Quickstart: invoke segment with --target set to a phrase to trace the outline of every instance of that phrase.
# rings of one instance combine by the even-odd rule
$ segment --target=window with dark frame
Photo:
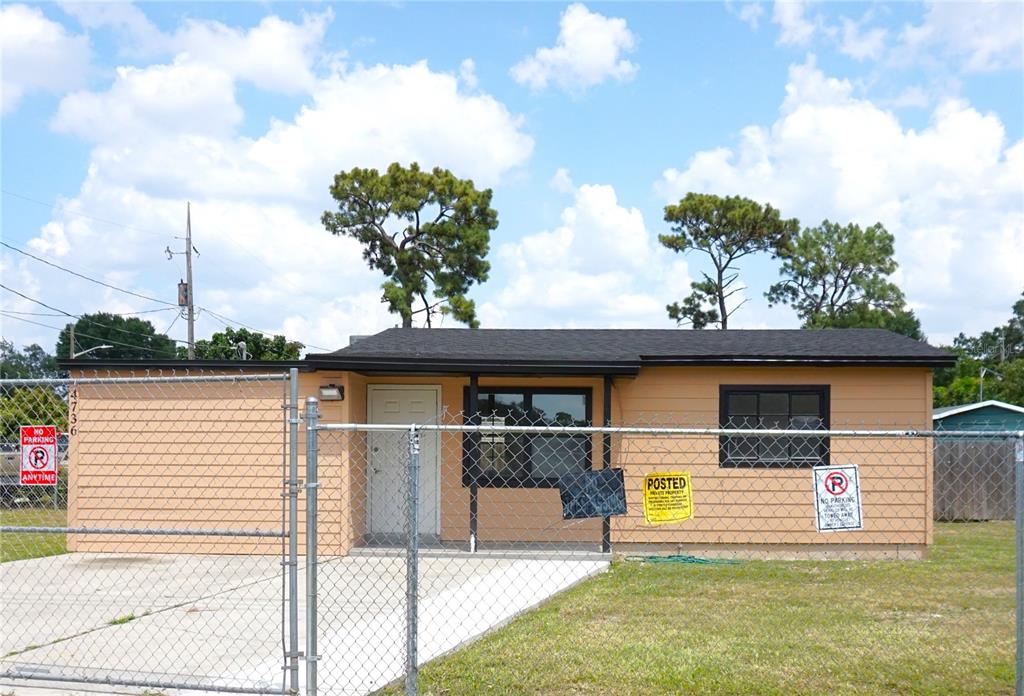
[[[475,484],[481,487],[528,487],[537,488],[558,487],[559,477],[592,469],[593,443],[590,435],[571,435],[524,433],[482,433],[463,434],[463,486]],[[591,424],[592,410],[592,390],[567,388],[502,388],[480,387],[478,393],[477,424],[584,426]],[[469,392],[466,388],[464,412],[470,415]]]
[[[828,385],[720,385],[720,428],[728,429],[828,430],[830,421],[830,389]],[[829,464],[829,437],[743,436],[724,436],[720,437],[720,465],[724,467],[745,468],[807,468]]]

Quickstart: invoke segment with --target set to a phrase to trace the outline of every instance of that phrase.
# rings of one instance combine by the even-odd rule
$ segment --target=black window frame
[[[499,476],[491,475],[480,469],[472,460],[470,444],[477,433],[462,433],[462,486],[467,487],[474,485],[483,488],[557,488],[559,484],[559,477],[536,478],[531,475],[532,453],[527,459],[522,474],[515,476]],[[509,386],[493,387],[480,385],[478,389],[478,394],[511,394],[524,395],[524,411],[531,413],[534,395],[554,394],[561,395],[584,395],[585,413],[585,423],[590,426],[593,422],[593,389],[589,387],[523,387]],[[596,449],[593,436],[589,435],[565,435],[566,438],[587,438],[589,442],[588,454],[583,471],[593,470],[595,461]],[[479,414],[472,411],[470,403],[470,390],[468,386],[464,388],[464,405],[463,412],[466,416],[465,423],[470,424],[470,418]],[[532,449],[531,438],[529,445]]]
[[[719,388],[719,428],[730,429],[730,415],[728,411],[729,397],[738,394],[787,393],[790,398],[790,417],[792,417],[792,395],[797,394],[816,394],[819,398],[819,416],[822,430],[829,430],[831,426],[831,390],[829,384],[722,384]],[[719,435],[719,467],[724,468],[757,469],[808,469],[817,466],[829,466],[831,446],[830,437],[821,437],[819,444],[821,449],[820,457],[815,460],[795,462],[791,460],[781,465],[777,460],[751,460],[737,461],[729,458],[726,445],[730,436]]]

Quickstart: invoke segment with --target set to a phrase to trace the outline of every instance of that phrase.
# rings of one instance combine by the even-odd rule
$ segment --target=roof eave
[[[164,369],[175,370],[231,369],[266,370],[285,370],[294,367],[304,370],[310,369],[309,364],[302,360],[269,361],[265,360],[185,360],[177,359],[155,360],[135,360],[66,359],[57,361],[57,368],[63,370],[104,370],[121,369],[144,370]]]
[[[956,358],[952,356],[813,356],[752,356],[717,356],[641,356],[641,364],[645,366],[773,366],[848,366],[871,367],[922,367],[935,368],[956,366]]]

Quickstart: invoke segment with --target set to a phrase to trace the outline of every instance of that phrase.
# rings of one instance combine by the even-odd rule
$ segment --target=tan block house
[[[240,362],[64,363],[73,372],[86,366],[126,370],[166,368],[258,372],[300,368],[300,397],[316,396],[329,384],[340,399],[320,402],[321,422],[366,424],[459,423],[828,429],[867,428],[895,434],[855,438],[736,438],[694,434],[489,435],[429,431],[422,434],[419,532],[426,542],[457,549],[559,544],[581,548],[798,556],[843,554],[919,557],[932,541],[932,461],[930,440],[898,437],[895,433],[931,428],[932,368],[953,365],[953,356],[927,345],[883,330],[527,330],[393,329],[358,340],[335,353],[310,355],[294,364]],[[71,442],[70,525],[101,526],[142,515],[150,526],[201,525],[259,527],[279,524],[282,453],[282,385],[268,383],[241,397],[217,385],[162,392],[156,406],[151,395],[80,390],[81,422],[104,410],[118,412],[118,429],[136,432],[128,448],[109,447],[110,429],[82,427]],[[320,436],[320,545],[325,554],[345,554],[357,547],[391,544],[404,533],[404,433],[327,432]],[[864,529],[824,535],[815,529],[811,467],[831,463],[860,465]],[[628,514],[607,519],[563,520],[558,484],[566,475],[607,466],[623,469]],[[690,472],[693,481],[694,519],[672,525],[648,526],[642,514],[642,477],[653,471]],[[237,552],[230,537],[199,542],[167,539],[167,550]],[[215,464],[226,483],[214,490],[176,483],[176,477],[196,477]],[[130,539],[87,537],[76,542],[81,550],[120,550]],[[137,499],[140,484],[147,488],[147,503],[125,513],[124,502]],[[219,424],[218,438],[209,439],[211,421]]]

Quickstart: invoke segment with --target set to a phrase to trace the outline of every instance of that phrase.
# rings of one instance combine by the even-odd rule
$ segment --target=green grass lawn
[[[64,534],[25,533],[16,533],[0,532],[0,563],[62,554],[66,552],[66,539]],[[0,509],[0,526],[36,526],[53,527],[66,526],[66,510],[27,508],[24,509]]]
[[[938,524],[935,545],[925,561],[744,562],[736,565],[694,565],[617,562],[608,573],[583,583],[465,649],[421,668],[420,687],[427,694],[780,694],[1011,694],[1014,680],[1014,550],[1012,522]]]

